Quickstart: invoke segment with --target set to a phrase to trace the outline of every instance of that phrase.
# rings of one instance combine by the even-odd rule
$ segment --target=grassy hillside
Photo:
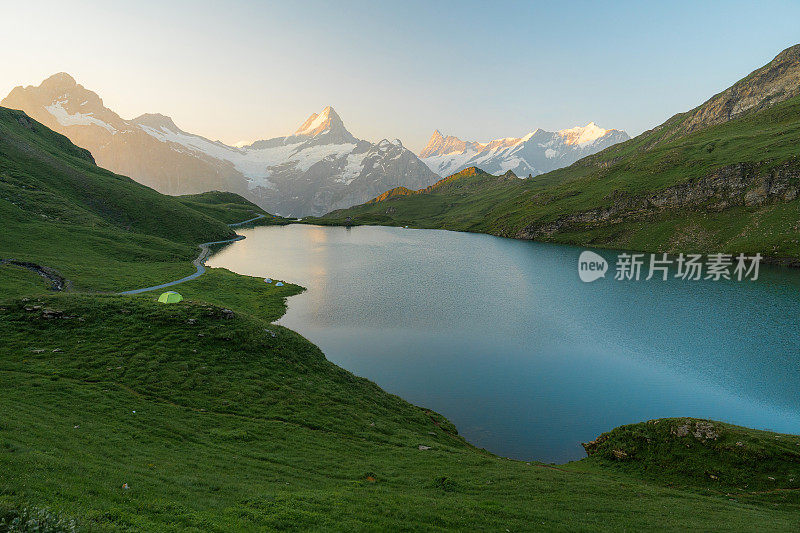
[[[0,234],[0,258],[34,262],[57,270],[77,288],[107,291],[144,286],[172,277],[180,277],[194,271],[188,260],[197,255],[196,243],[231,238],[236,234],[211,210],[198,210],[174,198],[160,194],[126,177],[117,175],[96,166],[89,152],[73,145],[67,138],[48,129],[21,112],[0,108],[0,218],[3,222],[3,230]],[[8,274],[0,276],[0,293],[13,290]],[[4,274],[12,271],[10,266],[0,266]]]
[[[725,523],[729,529],[792,530],[800,504],[792,490],[763,494],[761,485],[738,490],[732,500],[727,485],[694,482],[695,464],[672,463],[675,455],[687,456],[683,442],[703,447],[693,436],[683,437],[669,453],[653,452],[681,485],[673,488],[636,468],[624,469],[597,459],[558,467],[497,458],[468,446],[445,419],[388,394],[326,361],[320,351],[295,333],[268,322],[281,313],[279,301],[294,288],[280,294],[263,287],[260,296],[279,305],[262,319],[236,309],[230,318],[218,307],[196,300],[170,306],[158,305],[152,297],[53,296],[6,303],[0,309],[0,342],[9,348],[0,361],[0,382],[15,394],[0,396],[0,411],[4,413],[0,433],[0,515],[12,521],[24,506],[34,506],[90,530],[247,531],[262,528],[368,530],[430,529],[527,530],[533,524],[550,529],[711,529]],[[794,466],[783,456],[757,472],[775,476],[774,489],[794,486],[784,476]],[[709,453],[698,462],[714,461],[715,471],[724,472],[728,456]],[[747,440],[747,449],[758,458],[758,443]],[[772,442],[762,438],[763,449],[772,452]]]
[[[500,183],[487,175],[464,189],[442,187],[411,194],[389,195],[379,200],[326,215],[321,223],[374,223],[485,232],[503,236],[588,245],[659,251],[701,251],[760,252],[775,258],[800,258],[800,245],[797,236],[800,213],[800,152],[800,45],[782,52],[775,60],[693,111],[677,115],[657,128],[580,161],[571,166],[527,180]],[[464,180],[457,175],[449,179]]]
[[[443,416],[411,404],[328,362],[318,348],[296,333],[271,323],[284,313],[287,297],[303,289],[290,283],[280,287],[218,268],[177,288],[186,298],[180,304],[159,305],[156,292],[124,297],[100,294],[168,280],[188,271],[198,242],[230,236],[222,211],[201,206],[232,204],[251,209],[236,199],[212,194],[189,201],[166,197],[94,166],[89,155],[16,112],[0,113],[0,208],[6,224],[0,242],[0,258],[31,262],[72,281],[58,293],[39,274],[18,264],[0,263],[0,408],[0,531],[245,531],[283,529],[312,530],[614,530],[713,529],[722,524],[733,530],[795,531],[800,508],[796,488],[796,438],[737,428],[718,440],[687,434],[646,434],[650,426],[621,427],[596,444],[589,459],[560,466],[504,459],[472,447]],[[501,190],[510,176],[495,178],[468,172],[435,188],[451,192],[489,185]],[[725,447],[744,440],[746,455]],[[684,421],[665,421],[658,428],[682,427]],[[700,468],[719,474],[717,479],[697,475]]]
[[[787,498],[797,504],[800,500],[800,485],[800,437],[755,430],[718,422],[686,418],[682,419],[661,419],[620,427],[601,435],[594,441],[584,444],[589,457],[584,463],[638,475],[656,481],[679,487],[703,487],[712,490],[724,490],[742,495],[757,496],[785,491]]]
[[[89,152],[72,145],[67,138],[48,129],[28,117],[23,112],[0,108],[0,157],[2,177],[3,215],[24,223],[38,218],[57,222],[76,223],[91,227],[146,234],[178,241],[193,242],[209,236],[224,238],[234,233],[220,221],[189,208],[179,201],[141,185],[129,178],[117,175],[96,166]]]
[[[177,196],[178,200],[186,206],[229,224],[237,223],[263,214],[265,218],[259,219],[258,224],[262,225],[266,224],[271,225],[288,223],[288,219],[269,214],[255,204],[235,193],[218,191],[212,191],[197,194]]]

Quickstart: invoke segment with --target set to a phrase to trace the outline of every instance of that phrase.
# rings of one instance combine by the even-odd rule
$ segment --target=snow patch
[[[105,122],[94,117],[92,113],[77,113],[71,114],[62,106],[67,100],[60,100],[44,108],[56,119],[56,121],[63,126],[86,125],[96,125],[102,127],[111,133],[112,135],[117,133],[117,129]]]
[[[369,154],[369,152],[365,152],[360,154],[348,154],[346,164],[341,174],[335,181],[348,185],[361,174],[364,166],[364,160]]]

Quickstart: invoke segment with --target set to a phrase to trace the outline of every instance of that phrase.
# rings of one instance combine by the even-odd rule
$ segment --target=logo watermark
[[[581,281],[586,282],[592,282],[600,278],[605,277],[605,274],[608,269],[608,264],[605,258],[594,252],[586,250],[580,254],[578,271]]]
[[[763,257],[758,253],[750,257],[742,253],[737,255],[717,253],[704,255],[700,254],[681,254],[671,257],[667,254],[619,253],[616,258],[614,280],[621,281],[634,281],[655,279],[665,281],[671,278],[692,281],[703,280],[720,281],[718,280],[754,281],[758,279],[760,262]],[[596,253],[587,250],[581,253],[578,260],[578,273],[581,281],[588,283],[605,277],[609,267],[607,260]]]

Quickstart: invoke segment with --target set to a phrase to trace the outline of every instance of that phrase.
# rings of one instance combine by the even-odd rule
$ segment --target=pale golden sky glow
[[[799,40],[796,28],[800,6],[790,3],[742,4],[722,10],[710,5],[620,3],[614,7],[588,2],[545,4],[514,2],[487,4],[458,3],[286,2],[30,2],[2,6],[4,28],[0,36],[0,95],[5,96],[15,85],[36,85],[52,74],[64,70],[102,97],[106,105],[127,119],[149,111],[170,115],[184,130],[232,143],[289,134],[312,113],[332,104],[354,136],[371,140],[398,138],[417,152],[434,130],[480,141],[509,136],[522,136],[538,127],[555,130],[589,123],[638,133],[677,112],[692,107]],[[701,32],[695,31],[699,20],[714,20]]]

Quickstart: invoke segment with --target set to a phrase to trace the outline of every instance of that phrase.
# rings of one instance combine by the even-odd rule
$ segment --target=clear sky
[[[18,0],[3,2],[0,38],[0,93],[3,97],[16,85],[37,84],[54,72],[65,71],[102,97],[106,105],[127,119],[149,111],[169,115],[185,130],[230,143],[289,134],[311,113],[332,104],[354,136],[367,139],[398,138],[417,152],[435,129],[473,141],[522,135],[539,127],[552,131],[593,121],[604,127],[624,129],[634,135],[696,105],[773,58],[781,50],[800,41],[800,1],[664,2],[456,2],[422,1],[240,2],[168,1],[104,2]]]

